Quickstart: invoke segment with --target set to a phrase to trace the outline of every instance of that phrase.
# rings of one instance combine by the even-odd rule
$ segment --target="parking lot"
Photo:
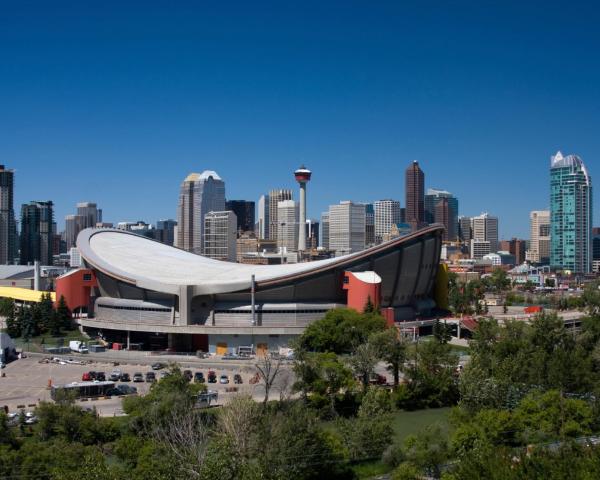
[[[0,408],[6,405],[11,413],[24,407],[26,411],[31,411],[41,401],[51,401],[49,385],[61,385],[81,380],[84,373],[90,371],[103,371],[107,377],[113,369],[118,369],[122,372],[127,372],[132,377],[137,372],[145,373],[152,370],[149,365],[145,364],[119,362],[118,367],[113,363],[89,360],[81,356],[71,357],[86,364],[39,363],[45,357],[35,355],[11,362],[1,372],[5,375],[0,378]],[[206,378],[209,370],[215,371],[218,380],[221,375],[228,375],[230,384],[210,383],[206,384],[209,390],[218,392],[218,404],[227,403],[232,396],[240,393],[251,394],[257,401],[265,397],[262,385],[248,383],[256,372],[252,364],[242,366],[223,363],[223,365],[182,365],[181,368],[191,370],[193,374],[200,370]],[[113,397],[109,399],[96,399],[77,402],[83,406],[94,406],[101,416],[122,415],[122,397]],[[140,383],[126,382],[138,389],[138,394],[143,395],[147,393],[151,384],[146,382]],[[288,389],[291,384],[291,371],[285,370],[281,376],[282,382]],[[237,385],[232,382],[234,374],[241,374],[243,384]],[[279,390],[276,386],[271,393],[271,398],[279,398]],[[225,392],[233,387],[237,387],[237,392]],[[66,360],[70,356],[61,356]],[[158,371],[156,376],[160,378]]]

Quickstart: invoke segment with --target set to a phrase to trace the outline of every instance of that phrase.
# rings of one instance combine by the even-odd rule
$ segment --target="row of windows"
[[[165,308],[153,308],[143,307],[121,306],[117,306],[101,304],[98,304],[98,307],[103,308],[121,310],[141,311],[154,312],[171,312],[171,309]]]
[[[258,314],[288,314],[311,313],[325,313],[329,310],[321,309],[317,309],[311,310],[307,309],[295,310],[261,310],[257,309],[256,312]],[[253,312],[250,310],[215,310],[214,313],[217,314],[242,314],[247,315]]]

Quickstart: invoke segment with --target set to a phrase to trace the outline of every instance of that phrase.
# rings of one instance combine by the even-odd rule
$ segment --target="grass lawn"
[[[413,411],[399,411],[393,414],[392,424],[394,431],[394,443],[402,443],[407,436],[415,434],[432,424],[440,424],[443,426],[448,426],[448,416],[451,408],[440,408],[438,409],[429,409]],[[380,461],[376,460],[361,463],[353,466],[353,469],[359,479],[370,479],[390,472],[390,468]]]
[[[81,332],[77,329],[62,332],[60,336],[54,337],[49,334],[41,335],[30,339],[28,343],[21,337],[14,339],[16,345],[18,349],[22,348],[27,351],[36,352],[43,352],[42,344],[47,347],[55,347],[59,345],[61,338],[63,342],[62,346],[69,346],[69,341],[74,340],[87,341],[90,339],[81,334]]]
[[[448,416],[451,409],[447,407],[448,408],[429,409],[413,411],[400,411],[395,413],[393,419],[393,426],[395,434],[395,442],[402,442],[408,436],[419,432],[429,425],[436,423],[444,425],[448,425]]]

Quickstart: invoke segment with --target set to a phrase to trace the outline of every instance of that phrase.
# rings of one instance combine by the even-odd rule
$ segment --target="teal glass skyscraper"
[[[592,214],[592,191],[591,178],[581,158],[575,155],[563,156],[561,152],[551,157],[550,184],[551,226],[551,263],[552,267],[579,273],[587,273],[591,272],[592,254],[591,248]]]

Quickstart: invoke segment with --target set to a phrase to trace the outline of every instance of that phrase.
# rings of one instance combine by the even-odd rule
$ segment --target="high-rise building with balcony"
[[[25,265],[32,264],[38,260],[42,265],[53,265],[53,260],[54,218],[52,201],[42,202],[33,201],[28,204],[23,204],[21,210],[20,264]]]
[[[0,165],[0,264],[12,264],[15,258],[17,246],[16,227],[16,223],[14,213],[14,206],[13,202],[14,196],[14,171],[6,169],[4,165]]]
[[[225,212],[225,183],[216,172],[207,170],[200,174],[192,173],[186,177],[181,186],[178,205],[177,222],[177,232],[176,247],[198,254],[203,254],[205,215],[209,212]]]
[[[425,175],[416,160],[406,169],[405,176],[406,210],[406,223],[409,223],[414,230],[421,228],[424,224],[424,183]]]
[[[383,240],[383,237],[389,234],[393,226],[401,222],[401,213],[400,202],[396,200],[387,199],[374,202],[374,226],[375,242],[380,244]]]
[[[102,210],[98,208],[96,203],[90,202],[81,202],[77,204],[77,215],[83,217],[83,223],[82,228],[86,228],[95,227],[97,223],[102,222]]]
[[[591,234],[592,228],[592,187],[591,178],[581,158],[576,155],[563,156],[560,151],[555,155],[551,157],[550,182],[550,204],[551,242],[550,263],[552,267],[579,273],[587,273],[591,272],[592,256]]]

